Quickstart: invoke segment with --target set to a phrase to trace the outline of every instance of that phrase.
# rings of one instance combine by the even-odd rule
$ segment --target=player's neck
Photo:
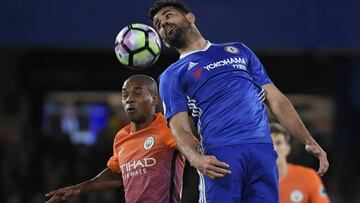
[[[155,116],[151,116],[143,122],[139,123],[131,122],[131,126],[132,132],[136,132],[142,130],[146,128],[155,120],[156,116],[154,115]]]
[[[198,37],[194,37],[190,38],[192,40],[188,40],[187,46],[183,47],[185,48],[178,49],[178,51],[180,54],[184,54],[190,52],[198,50],[201,50],[205,48],[207,44],[207,42],[199,33],[196,35],[194,35]]]
[[[284,162],[279,162],[277,163],[279,174],[279,178],[280,180],[285,177],[286,177],[286,176],[288,173],[288,165],[286,161],[282,161]]]

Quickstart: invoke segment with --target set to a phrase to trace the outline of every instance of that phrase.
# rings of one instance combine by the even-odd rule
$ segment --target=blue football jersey
[[[216,147],[247,143],[272,143],[265,107],[263,103],[265,99],[265,94],[264,90],[261,86],[272,82],[269,78],[262,64],[253,52],[247,47],[241,43],[210,44],[209,41],[204,50],[199,50],[182,55],[179,60],[167,68],[160,76],[160,95],[162,99],[164,108],[164,113],[168,121],[175,114],[181,112],[188,112],[193,118],[198,131],[201,137],[204,150]]]

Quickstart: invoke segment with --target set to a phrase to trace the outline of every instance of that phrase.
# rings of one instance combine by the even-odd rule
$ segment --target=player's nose
[[[126,97],[125,102],[127,104],[136,102],[135,101],[134,95],[133,97],[130,93],[127,98]]]
[[[165,18],[164,20],[162,20],[160,24],[162,28],[163,27],[164,28],[165,27],[170,24],[169,23]]]

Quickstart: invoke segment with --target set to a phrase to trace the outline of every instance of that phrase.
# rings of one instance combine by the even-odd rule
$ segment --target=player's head
[[[159,100],[158,89],[156,81],[152,78],[148,76],[137,74],[139,75],[134,75],[128,78],[124,83],[122,87],[122,104],[126,114],[129,120],[134,123],[143,123],[149,120],[154,118],[155,114],[156,106]]]
[[[270,123],[271,136],[274,144],[275,151],[277,152],[278,156],[278,163],[285,162],[286,162],[286,159],[289,154],[291,149],[290,142],[290,135],[283,126],[278,123]]]
[[[165,45],[179,49],[184,48],[187,44],[188,39],[191,37],[195,28],[197,30],[194,24],[195,20],[195,16],[190,10],[183,2],[175,0],[160,0],[155,2],[152,8],[150,8],[149,17],[152,21],[155,28],[158,32],[164,41]]]

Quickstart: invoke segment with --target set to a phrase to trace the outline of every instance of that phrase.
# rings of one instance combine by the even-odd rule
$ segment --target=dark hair
[[[278,123],[273,122],[271,123],[270,124],[270,129],[271,133],[282,134],[283,134],[287,143],[290,143],[291,138],[290,135],[284,127]]]
[[[172,7],[177,10],[185,14],[189,13],[191,12],[187,5],[182,2],[178,0],[157,0],[150,9],[148,15],[148,16],[152,22],[154,17],[161,9],[162,9],[166,7]]]

